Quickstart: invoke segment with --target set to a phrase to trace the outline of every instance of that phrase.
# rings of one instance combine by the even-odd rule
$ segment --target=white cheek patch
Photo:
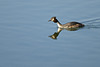
[[[54,18],[51,20],[54,21]]]

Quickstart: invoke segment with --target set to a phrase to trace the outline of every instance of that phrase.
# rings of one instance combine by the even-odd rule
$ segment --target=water
[[[51,1],[45,0],[41,0],[43,1],[37,0],[1,0],[0,3],[0,67],[100,67],[100,14],[100,10],[99,6],[100,6],[99,0],[62,0],[64,1],[58,0],[49,0]],[[56,16],[59,21],[63,24],[67,22],[74,21],[78,21],[86,25],[84,28],[74,31],[62,30],[57,37],[57,39],[53,39],[49,37],[47,37],[57,32],[57,28],[56,24],[47,21],[53,16]]]

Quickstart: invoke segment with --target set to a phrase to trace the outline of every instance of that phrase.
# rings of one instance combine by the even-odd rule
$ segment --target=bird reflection
[[[75,31],[81,28],[68,28],[64,29],[62,28],[58,28],[57,32],[54,32],[54,34],[49,36],[49,37],[53,39],[57,39],[57,38],[59,34],[62,30]]]
[[[62,30],[61,27],[60,29],[59,27],[57,32],[54,32],[54,34],[48,37],[51,37],[53,39],[57,39],[57,38],[59,34]]]

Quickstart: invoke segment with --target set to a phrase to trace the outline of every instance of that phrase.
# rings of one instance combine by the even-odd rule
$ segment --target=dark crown
[[[59,21],[55,18],[57,17],[52,17],[50,21],[52,21],[56,23]]]

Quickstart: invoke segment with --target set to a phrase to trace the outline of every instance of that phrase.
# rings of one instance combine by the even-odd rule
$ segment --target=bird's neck
[[[63,25],[58,21],[57,23],[58,27],[61,27]]]

